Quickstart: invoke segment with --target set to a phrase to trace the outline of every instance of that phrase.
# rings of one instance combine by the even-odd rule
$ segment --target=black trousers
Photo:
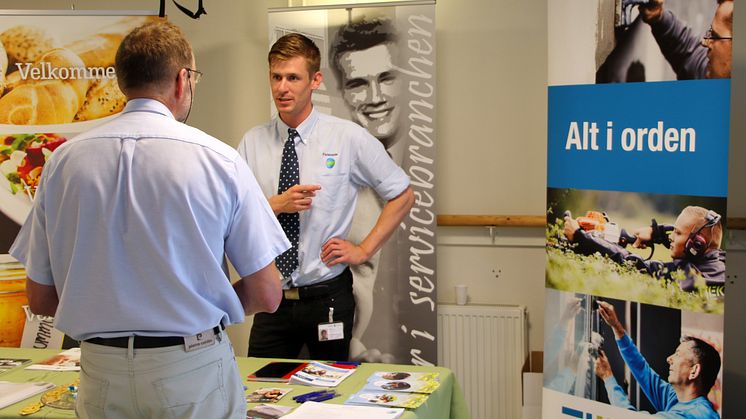
[[[310,358],[316,360],[345,361],[349,359],[349,344],[351,339],[355,308],[355,303],[352,287],[351,274],[348,267],[340,276],[349,275],[350,279],[344,287],[337,287],[331,292],[325,295],[303,298],[299,300],[289,300],[284,297],[276,313],[257,313],[254,317],[249,343],[248,357],[280,358],[298,358],[304,343],[308,348]],[[344,322],[344,339],[319,341],[318,324],[328,323],[329,307],[334,307],[334,322]]]

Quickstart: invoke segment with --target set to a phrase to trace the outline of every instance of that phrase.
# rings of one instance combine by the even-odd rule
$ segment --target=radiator
[[[527,332],[524,306],[438,305],[438,364],[453,371],[462,388],[473,419],[513,419],[520,418],[522,414],[522,396],[521,369],[527,353]]]

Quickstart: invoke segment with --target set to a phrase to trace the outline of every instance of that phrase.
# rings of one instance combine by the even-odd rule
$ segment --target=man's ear
[[[175,96],[178,100],[185,95],[188,88],[187,82],[189,84],[190,73],[186,69],[182,68],[177,74],[175,82],[174,91]]]
[[[313,90],[315,90],[319,88],[323,80],[323,76],[321,72],[319,71],[318,71],[313,74],[312,79],[312,84],[311,86]]]
[[[693,381],[700,375],[701,371],[701,364],[697,363],[694,363],[690,369],[689,378],[692,382]]]

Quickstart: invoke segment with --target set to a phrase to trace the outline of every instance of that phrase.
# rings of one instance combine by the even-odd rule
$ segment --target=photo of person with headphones
[[[701,277],[709,292],[722,296],[725,283],[725,251],[721,249],[723,233],[722,218],[717,212],[700,206],[686,206],[679,214],[673,225],[659,224],[653,219],[651,225],[631,230],[625,242],[624,235],[615,243],[582,228],[579,222],[568,215],[564,216],[564,236],[574,245],[573,249],[575,253],[590,255],[598,253],[611,259],[620,264],[628,264],[657,278],[676,282],[683,291],[694,291],[697,278]],[[626,248],[627,243],[636,248],[646,248],[659,243],[670,250],[671,261],[646,259]]]

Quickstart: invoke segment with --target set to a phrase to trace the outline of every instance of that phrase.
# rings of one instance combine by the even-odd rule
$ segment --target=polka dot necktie
[[[293,246],[276,259],[277,267],[284,278],[289,278],[292,273],[298,265],[298,249],[300,225],[298,212],[292,213],[279,213],[278,220],[284,231]],[[290,128],[288,130],[288,138],[284,146],[279,179],[278,194],[282,194],[292,186],[299,184],[299,167],[297,155],[295,149],[295,137],[299,136],[297,130]]]

